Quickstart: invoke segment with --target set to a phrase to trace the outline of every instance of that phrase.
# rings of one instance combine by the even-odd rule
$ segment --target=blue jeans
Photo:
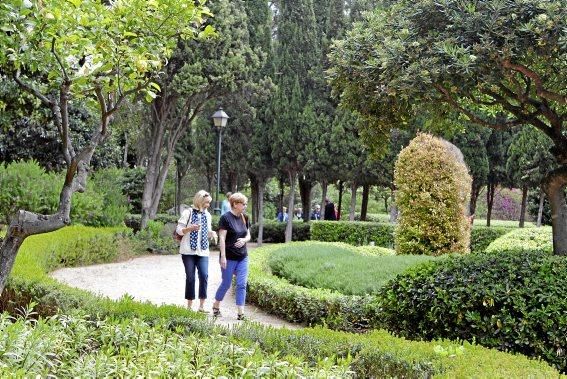
[[[221,268],[222,276],[222,281],[215,295],[215,300],[222,301],[231,284],[233,275],[236,275],[236,306],[243,306],[245,302],[248,271],[248,256],[241,261],[231,260],[227,260],[227,266],[225,270]]]
[[[181,255],[185,270],[186,275],[185,294],[185,299],[190,300],[195,300],[195,268],[198,272],[199,284],[199,299],[207,299],[208,270],[209,256],[187,255],[183,254]]]

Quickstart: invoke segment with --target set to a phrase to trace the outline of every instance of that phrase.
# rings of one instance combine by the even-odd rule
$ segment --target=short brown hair
[[[229,197],[229,201],[232,208],[235,204],[240,203],[247,203],[248,200],[246,196],[243,194],[239,192],[236,192]]]

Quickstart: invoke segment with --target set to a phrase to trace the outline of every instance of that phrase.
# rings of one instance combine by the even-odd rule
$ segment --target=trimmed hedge
[[[552,254],[553,250],[552,237],[552,231],[551,227],[547,226],[546,227],[536,228],[518,228],[509,233],[504,235],[490,243],[486,249],[486,252],[490,253],[507,252],[515,252],[519,253],[528,250],[540,250]]]
[[[382,288],[376,298],[375,313],[378,322],[391,331],[405,337],[427,340],[441,338],[473,340],[484,346],[520,353],[545,360],[563,371],[567,371],[567,257],[553,256],[540,251],[524,251],[520,254],[514,251],[480,254],[451,258],[441,262],[425,264],[409,270]]]
[[[374,242],[376,246],[380,246],[389,248],[393,248],[394,244],[394,239],[393,234],[395,226],[393,224],[366,222],[334,221],[320,221],[311,223],[311,239],[316,241],[333,242],[343,242],[355,245],[367,245],[371,242]]]
[[[311,240],[330,242],[345,242],[354,245],[362,245],[374,242],[376,246],[380,246],[389,248],[393,248],[394,242],[394,233],[395,225],[391,224],[381,223],[337,221],[320,221],[311,223]],[[483,252],[490,243],[501,236],[513,230],[512,228],[498,227],[474,226],[471,232],[471,252]]]
[[[507,234],[514,230],[513,228],[503,227],[497,227],[477,226],[473,226],[471,231],[471,235],[470,248],[472,253],[479,253],[484,252],[489,245],[495,240],[502,236]]]
[[[270,243],[285,243],[285,231],[287,223],[283,222],[266,221],[264,224],[263,235],[263,242]],[[292,236],[292,241],[306,241],[311,239],[311,224],[315,224],[313,222],[293,221]],[[258,224],[253,224],[250,229],[252,240],[257,242],[258,232]]]
[[[340,365],[349,364],[354,376],[359,377],[451,378],[460,377],[495,378],[526,377],[559,377],[558,373],[545,363],[527,359],[522,356],[513,356],[466,343],[445,341],[425,342],[414,342],[394,337],[384,331],[375,331],[362,335],[339,332],[319,328],[298,330],[275,329],[261,326],[254,323],[245,323],[229,329],[214,326],[201,315],[176,306],[155,306],[148,303],[142,304],[126,297],[117,302],[63,285],[48,277],[41,257],[50,246],[64,238],[66,230],[72,228],[66,228],[59,231],[29,238],[23,244],[7,289],[3,294],[4,304],[8,303],[8,293],[21,305],[26,305],[31,300],[39,303],[41,311],[66,312],[79,308],[95,318],[113,317],[127,321],[133,318],[140,318],[152,324],[165,321],[170,329],[179,333],[230,339],[236,343],[274,354],[274,364],[278,364],[278,357],[293,357],[297,360],[311,362],[326,362]],[[101,233],[100,229],[80,228],[69,232],[84,235]],[[251,256],[254,263],[258,252],[269,248],[254,250]],[[108,230],[103,233],[114,233]]]

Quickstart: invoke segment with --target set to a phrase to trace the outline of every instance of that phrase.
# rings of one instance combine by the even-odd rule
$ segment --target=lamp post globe
[[[229,117],[224,111],[221,106],[212,116],[213,121],[214,125],[217,130],[218,134],[217,157],[217,181],[215,202],[214,211],[215,214],[219,214],[221,213],[219,197],[220,189],[220,172],[222,137],[222,132],[224,128],[227,124]]]

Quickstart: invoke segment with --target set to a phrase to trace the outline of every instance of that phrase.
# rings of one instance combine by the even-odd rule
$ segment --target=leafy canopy
[[[564,73],[567,68],[567,2],[563,0],[472,1],[452,0],[388,1],[389,6],[376,10],[355,26],[344,40],[336,41],[330,57],[333,67],[329,72],[332,85],[344,104],[359,111],[371,120],[370,127],[388,130],[403,124],[411,117],[424,111],[425,104],[445,103],[448,107],[429,108],[438,114],[448,110],[457,110],[475,123],[498,128],[531,123],[552,138],[559,148],[566,135],[564,123],[558,122],[566,115],[567,93]]]
[[[111,2],[92,0],[6,0],[0,6],[0,23],[2,30],[0,37],[0,66],[5,74],[19,73],[24,76],[40,78],[40,92],[47,93],[63,84],[69,84],[71,92],[78,98],[88,97],[94,85],[105,93],[116,91],[122,94],[144,89],[147,98],[153,98],[159,86],[150,83],[151,72],[156,72],[167,62],[164,58],[170,56],[179,38],[185,39],[214,34],[213,27],[207,27],[200,31],[200,26],[209,14],[207,8],[189,1],[163,0],[119,0]]]

